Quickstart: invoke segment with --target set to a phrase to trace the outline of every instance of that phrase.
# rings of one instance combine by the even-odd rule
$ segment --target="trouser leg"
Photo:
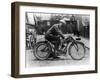
[[[60,38],[58,37],[56,37],[55,40],[56,41],[55,45],[55,49],[59,49],[60,42]]]
[[[54,51],[52,55],[53,57],[57,57],[56,51],[58,50],[60,43],[60,38],[59,37],[51,36],[46,36],[45,38],[49,41],[55,46]]]

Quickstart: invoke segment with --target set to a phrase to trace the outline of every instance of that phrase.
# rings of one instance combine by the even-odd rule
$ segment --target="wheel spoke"
[[[75,44],[71,45],[71,47],[69,49],[71,50],[69,51],[71,56],[73,59],[78,59],[76,60],[81,59],[84,57],[85,53],[84,47],[81,43],[77,43],[77,45]]]
[[[44,60],[48,58],[50,54],[51,53],[49,53],[51,49],[50,49],[49,45],[45,44],[47,43],[41,42],[39,43],[37,43],[36,47],[35,45],[34,55],[37,59],[42,60]]]

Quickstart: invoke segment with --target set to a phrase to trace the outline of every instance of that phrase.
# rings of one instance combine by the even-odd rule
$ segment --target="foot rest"
[[[76,38],[76,40],[81,40],[81,38]]]

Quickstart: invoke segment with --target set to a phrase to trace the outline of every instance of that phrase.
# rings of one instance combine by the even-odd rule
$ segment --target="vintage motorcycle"
[[[80,60],[84,58],[85,54],[86,51],[85,46],[81,41],[80,43],[80,39],[75,39],[71,36],[68,37],[64,39],[61,39],[61,43],[58,51],[56,51],[54,45],[50,42],[48,40],[37,42],[35,46],[34,47],[34,51],[33,49],[34,57],[35,55],[36,59],[41,60],[45,60],[49,58],[50,56],[51,58],[51,54],[52,56],[55,52],[57,56],[64,55],[66,56],[68,53],[72,58],[72,59],[76,60]]]

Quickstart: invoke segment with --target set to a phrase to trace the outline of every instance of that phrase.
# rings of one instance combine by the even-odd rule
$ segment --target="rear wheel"
[[[35,55],[36,59],[43,60],[48,59],[48,58],[50,55],[51,49],[50,45],[44,42],[40,42],[36,44],[34,50],[34,57]]]
[[[77,43],[72,43],[69,47],[69,53],[72,58],[72,59],[76,60],[80,60],[84,58],[85,54],[85,49],[84,44],[80,42],[75,42]]]

